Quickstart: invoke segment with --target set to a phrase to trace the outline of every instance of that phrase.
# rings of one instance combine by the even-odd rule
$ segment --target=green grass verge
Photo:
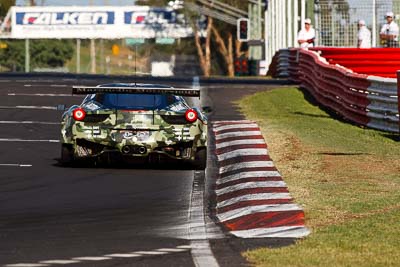
[[[286,181],[293,196],[305,209],[307,226],[311,228],[312,234],[304,240],[298,241],[295,245],[278,249],[265,248],[243,253],[255,266],[400,266],[400,145],[398,136],[352,125],[334,118],[308,100],[308,96],[296,88],[280,88],[275,90],[255,94],[240,100],[238,104],[248,119],[255,120],[260,126],[268,144],[271,156]]]

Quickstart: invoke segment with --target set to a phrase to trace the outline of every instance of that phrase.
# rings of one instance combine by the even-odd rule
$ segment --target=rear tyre
[[[62,144],[61,149],[61,164],[66,165],[70,164],[73,162],[74,158],[74,154],[72,145]]]
[[[193,162],[193,166],[195,170],[202,170],[206,169],[207,161],[207,148],[205,147],[200,147],[202,148],[197,148],[196,155],[195,153],[195,158]]]

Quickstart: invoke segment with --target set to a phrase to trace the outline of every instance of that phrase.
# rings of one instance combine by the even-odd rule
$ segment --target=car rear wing
[[[190,97],[200,97],[200,89],[189,89],[168,87],[146,86],[147,87],[142,86],[132,87],[110,87],[88,86],[73,86],[72,94],[84,94],[103,93],[126,94],[169,94]]]

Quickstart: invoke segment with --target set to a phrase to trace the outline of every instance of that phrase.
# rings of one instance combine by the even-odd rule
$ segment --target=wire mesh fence
[[[386,21],[385,16],[386,12],[393,11],[395,15],[395,22],[399,24],[400,22],[400,0],[393,1],[381,0],[367,0],[369,1],[361,0],[336,1],[332,0],[316,5],[314,11],[315,27],[317,31],[317,45],[322,46],[351,47],[357,47],[357,35],[358,29],[357,22],[361,19],[365,21],[368,29],[371,30],[372,36],[372,47],[378,47],[382,46],[381,42],[379,39],[379,33],[382,26]]]

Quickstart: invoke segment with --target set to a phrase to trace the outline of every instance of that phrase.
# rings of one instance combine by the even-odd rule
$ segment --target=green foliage
[[[6,16],[6,15],[8,11],[11,6],[15,6],[15,4],[16,0],[1,0],[0,7],[0,17],[2,17]]]
[[[135,4],[138,5],[155,6],[159,6],[159,7],[163,6],[167,6],[170,0],[139,0],[135,1]]]
[[[66,62],[72,58],[74,51],[74,47],[72,41],[68,40],[31,40],[30,44],[31,66],[32,68],[41,67],[58,67],[63,66]],[[0,64],[8,68],[13,71],[20,71],[24,69],[25,63],[25,40],[10,40],[6,42],[9,48],[0,50]]]
[[[248,119],[257,121],[269,143],[269,151],[277,167],[283,175],[292,195],[305,208],[306,226],[313,228],[310,236],[294,245],[278,249],[264,248],[245,252],[245,256],[250,260],[252,266],[277,266],[281,267],[302,266],[324,267],[329,266],[341,267],[356,266],[365,267],[374,266],[399,266],[400,252],[399,226],[400,214],[399,204],[400,198],[400,153],[398,135],[362,128],[340,121],[315,105],[315,100],[308,94],[294,88],[282,88],[266,92],[262,92],[246,97],[238,103]]]
[[[20,40],[9,40],[11,41],[6,41],[7,45],[7,49],[1,49],[0,52],[0,65],[1,65],[8,68],[12,71],[22,71],[24,67],[25,54],[24,47],[24,41]]]
[[[32,67],[59,67],[64,65],[64,63],[72,58],[74,51],[74,47],[71,40],[35,40],[32,47],[31,51]]]

